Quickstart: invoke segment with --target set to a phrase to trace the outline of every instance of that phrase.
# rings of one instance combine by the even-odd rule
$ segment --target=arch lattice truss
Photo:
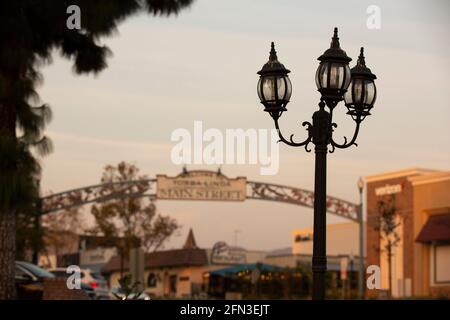
[[[46,196],[42,198],[42,213],[45,214],[61,210],[65,210],[91,203],[102,202],[117,198],[132,197],[147,197],[151,199],[156,199],[156,179],[144,179],[146,180],[127,181],[94,185],[66,191]],[[272,201],[293,204],[313,208],[314,202],[314,194],[312,191],[280,185],[261,182],[247,181],[246,199],[251,199]],[[358,205],[338,198],[327,196],[327,212],[353,221],[358,222]]]

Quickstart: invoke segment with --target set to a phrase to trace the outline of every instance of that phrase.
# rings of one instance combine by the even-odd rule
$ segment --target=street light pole
[[[312,298],[316,300],[321,300],[325,298],[325,275],[327,268],[326,245],[326,186],[327,164],[327,157],[329,137],[329,132],[328,128],[330,120],[330,114],[324,110],[324,105],[322,102],[320,110],[315,112],[313,116],[313,128],[317,128],[313,133],[313,142],[315,145],[315,163],[314,208],[313,252],[312,266],[313,274],[313,294]]]
[[[272,118],[281,142],[294,147],[304,147],[307,152],[312,151],[308,147],[310,143],[314,144],[315,148],[314,222],[312,267],[313,271],[313,299],[318,300],[325,299],[325,276],[327,268],[326,245],[326,220],[327,198],[326,194],[327,152],[333,153],[336,148],[344,149],[354,145],[359,132],[360,124],[370,112],[376,99],[375,75],[366,67],[362,48],[356,66],[350,70],[348,65],[351,60],[340,46],[337,27],[335,28],[330,47],[318,59],[320,63],[316,73],[316,83],[321,96],[318,110],[313,114],[312,123],[306,121],[302,123],[309,135],[303,142],[298,143],[293,140],[293,134],[288,140],[282,135],[279,125],[279,120],[290,100],[292,90],[292,86],[288,76],[289,71],[278,61],[277,52],[272,41],[269,60],[258,73],[260,77],[257,88],[258,95],[265,108]],[[342,144],[335,142],[332,136],[337,124],[333,122],[333,112],[338,103],[344,99],[349,114],[356,124],[353,136],[349,141],[345,136]]]
[[[363,195],[364,183],[361,176],[358,181],[359,199],[358,217],[359,221],[359,261],[358,284],[358,298],[362,300],[364,297],[364,275],[365,271],[364,254],[364,231],[363,208]]]
[[[352,299],[352,287],[353,271],[354,257],[352,252],[349,257],[350,263],[350,270],[348,278],[347,276],[348,288],[348,298],[351,299]]]

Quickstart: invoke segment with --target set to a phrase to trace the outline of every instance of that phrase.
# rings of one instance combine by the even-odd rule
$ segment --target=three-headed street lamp
[[[297,147],[304,147],[307,152],[312,151],[307,147],[311,142],[315,147],[314,218],[312,267],[313,273],[313,299],[325,299],[325,273],[327,269],[326,244],[326,163],[328,151],[334,152],[335,148],[347,148],[355,144],[361,122],[369,115],[376,99],[375,75],[366,66],[362,47],[356,66],[350,70],[349,63],[352,59],[340,47],[337,28],[335,28],[330,47],[318,59],[320,63],[315,76],[317,88],[321,95],[319,109],[312,115],[312,123],[305,121],[302,125],[307,128],[308,136],[303,142],[295,142],[292,135],[287,139],[282,135],[278,122],[283,112],[287,111],[286,106],[289,102],[292,92],[292,87],[288,75],[289,71],[278,60],[273,41],[272,43],[269,60],[258,73],[260,77],[257,88],[258,95],[265,108],[272,118],[279,135],[280,141],[290,146]],[[345,136],[342,144],[336,142],[333,138],[333,133],[337,125],[333,120],[333,112],[340,100],[344,100],[349,114],[355,122],[355,130],[353,136],[349,141]]]

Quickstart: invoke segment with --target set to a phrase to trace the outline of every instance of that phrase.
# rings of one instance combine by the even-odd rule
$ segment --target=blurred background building
[[[381,266],[381,282],[382,290],[368,290],[368,296],[378,296],[389,287],[389,267],[385,240],[380,233],[379,227],[380,215],[380,203],[390,198],[395,206],[398,242],[392,249],[391,275],[392,289],[392,296],[397,297],[420,296],[443,296],[450,297],[450,172],[414,168],[393,172],[382,173],[366,177],[367,189],[367,264]]]

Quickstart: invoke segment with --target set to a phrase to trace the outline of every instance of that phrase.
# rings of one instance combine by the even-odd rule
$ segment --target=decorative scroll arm
[[[361,121],[359,121],[355,120],[356,124],[356,125],[352,139],[348,142],[347,143],[348,140],[346,136],[344,136],[344,143],[340,144],[334,141],[331,135],[330,142],[330,143],[333,147],[342,149],[347,148],[353,145],[357,146],[357,143],[355,142],[359,133],[360,125]],[[332,131],[337,127],[337,124],[335,123],[331,123]]]
[[[308,132],[308,136],[303,142],[299,143],[295,142],[293,139],[294,134],[291,134],[289,140],[288,140],[282,135],[280,127],[279,128],[278,118],[274,118],[274,123],[280,139],[279,141],[291,146],[298,147],[305,146],[305,148],[308,152],[310,151],[307,147],[307,146],[311,141],[312,143],[312,135],[311,131],[312,125],[311,123],[306,121],[302,123],[303,128],[304,127],[308,127],[306,129]]]

